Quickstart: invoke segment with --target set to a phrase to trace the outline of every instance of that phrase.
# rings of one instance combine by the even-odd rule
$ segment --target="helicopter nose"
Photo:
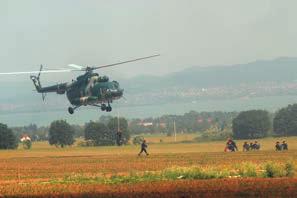
[[[117,89],[113,90],[110,90],[110,94],[111,93],[113,97],[122,97],[123,95],[123,91],[125,90],[121,89]]]
[[[119,91],[118,89],[119,95],[121,98],[123,95],[124,89],[120,89]]]

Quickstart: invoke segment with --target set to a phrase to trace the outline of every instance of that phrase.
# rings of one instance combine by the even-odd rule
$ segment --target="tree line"
[[[24,133],[32,136],[32,140],[48,140],[50,145],[54,145],[62,147],[72,145],[77,137],[83,137],[87,145],[98,146],[118,145],[128,143],[131,134],[148,133],[165,133],[169,134],[173,132],[173,121],[176,121],[176,128],[177,132],[186,132],[208,131],[214,127],[219,131],[223,132],[227,129],[232,129],[232,136],[236,139],[251,139],[260,138],[273,135],[282,136],[293,136],[297,135],[297,104],[293,104],[281,109],[274,114],[264,110],[256,110],[244,111],[239,113],[233,112],[228,113],[224,112],[204,112],[200,113],[192,111],[183,115],[167,115],[157,118],[149,118],[144,120],[138,119],[131,120],[129,124],[125,118],[118,119],[114,117],[106,116],[102,116],[97,122],[91,121],[83,126],[69,124],[64,120],[53,121],[49,127],[38,127],[34,124],[24,127],[19,127],[9,128],[4,124],[0,124],[0,149],[12,149],[17,148],[20,135]],[[225,138],[221,133],[220,136]],[[147,125],[144,123],[150,123]]]
[[[297,136],[297,104],[293,104],[279,110],[273,115],[268,112],[264,110],[253,110],[241,112],[233,121],[232,129],[234,138],[239,139],[252,139],[261,138],[273,135],[276,136]]]

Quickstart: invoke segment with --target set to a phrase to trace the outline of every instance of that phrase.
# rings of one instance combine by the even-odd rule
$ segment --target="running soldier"
[[[141,145],[141,150],[139,154],[137,155],[140,156],[144,151],[146,155],[149,155],[146,149],[147,149],[148,145],[147,147],[146,140],[143,140],[142,144]]]

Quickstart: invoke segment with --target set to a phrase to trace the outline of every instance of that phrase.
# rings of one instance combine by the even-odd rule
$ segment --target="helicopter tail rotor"
[[[42,93],[42,97],[43,101],[44,101],[46,97],[46,93],[42,92],[41,89],[42,91],[42,86],[40,80],[40,76],[42,72],[43,68],[43,64],[42,66],[41,64],[39,72],[37,76],[31,75],[30,77],[33,82],[35,87],[37,91],[37,92]]]

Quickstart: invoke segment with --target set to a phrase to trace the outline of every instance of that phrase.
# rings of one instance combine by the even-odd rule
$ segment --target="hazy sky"
[[[193,66],[200,66],[243,63],[249,62],[259,59],[271,59],[281,56],[297,56],[297,28],[296,24],[297,14],[296,10],[297,4],[296,0],[189,0],[67,0],[50,0],[46,1],[34,0],[0,0],[0,64],[1,72],[16,71],[36,70],[41,63],[53,68],[63,67],[71,63],[86,65],[100,65],[160,53],[161,57],[132,64],[123,65],[115,69],[104,69],[103,73],[128,77],[143,74],[163,74]]]

